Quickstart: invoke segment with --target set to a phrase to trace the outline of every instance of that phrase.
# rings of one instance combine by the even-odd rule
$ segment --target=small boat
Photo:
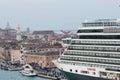
[[[23,66],[23,70],[20,72],[24,75],[27,76],[36,76],[36,72],[32,67],[31,65],[27,64]]]

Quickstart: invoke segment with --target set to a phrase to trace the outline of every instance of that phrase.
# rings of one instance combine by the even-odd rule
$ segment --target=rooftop
[[[37,55],[47,56],[54,55],[59,55],[59,51],[49,51],[47,52],[34,53],[28,53],[26,54]]]
[[[55,32],[51,30],[50,30],[46,31],[34,31],[33,34],[50,34]]]

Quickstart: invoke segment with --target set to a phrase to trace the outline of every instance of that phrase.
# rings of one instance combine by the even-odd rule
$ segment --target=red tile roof
[[[48,34],[55,33],[51,30],[47,30],[49,31],[34,31],[33,34]]]

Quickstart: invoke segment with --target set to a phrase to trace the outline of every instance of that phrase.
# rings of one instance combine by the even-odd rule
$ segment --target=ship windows
[[[94,67],[107,68],[116,69],[120,70],[120,67],[116,66],[112,66],[104,65],[97,64],[85,63],[81,63],[75,62],[74,64],[83,66],[87,66],[92,67],[90,66]],[[59,62],[61,63],[73,65],[73,62],[61,61],[63,62]],[[111,61],[112,61],[112,60],[111,59]],[[72,69],[71,70],[72,72]],[[76,72],[76,71],[75,70],[75,72]]]
[[[75,70],[75,72],[78,72],[78,70]]]
[[[78,30],[77,33],[92,33],[99,32],[103,32],[103,29],[95,29],[89,30],[91,29],[87,30]]]
[[[89,74],[89,72],[87,71],[80,71],[82,72],[80,73]]]
[[[81,35],[80,34],[79,39],[120,39],[120,35]]]
[[[70,50],[87,50],[91,51],[89,50],[94,51],[110,51],[115,52],[113,51],[117,52],[115,51],[120,51],[119,49],[115,50],[117,49],[113,47],[103,47],[99,46],[101,47],[97,46],[93,47],[95,46],[91,47],[92,46],[71,46],[67,49]]]
[[[79,61],[80,60],[84,62],[91,62],[100,63],[113,64],[120,64],[120,60],[116,60],[106,59],[94,58],[90,58],[78,57],[61,57],[61,59],[66,60],[70,60]],[[88,66],[87,63],[86,66]]]
[[[120,45],[120,42],[118,41],[81,41],[75,40],[70,44],[76,45],[80,45],[78,44],[85,45],[105,45],[118,46]]]
[[[107,73],[105,72],[100,72],[100,75],[103,76],[107,76]]]
[[[72,69],[70,69],[70,72],[72,72]]]

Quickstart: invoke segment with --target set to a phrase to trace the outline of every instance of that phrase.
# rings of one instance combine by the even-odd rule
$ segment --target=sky
[[[16,27],[20,26],[21,30],[26,30],[27,27],[29,27],[31,31],[38,30],[76,30],[79,28],[81,23],[87,20],[88,21],[99,19],[113,19],[120,18],[120,9],[119,4],[120,6],[120,0],[0,0],[0,28],[3,28],[3,30],[6,26],[7,22],[9,22],[11,28],[18,28]]]

